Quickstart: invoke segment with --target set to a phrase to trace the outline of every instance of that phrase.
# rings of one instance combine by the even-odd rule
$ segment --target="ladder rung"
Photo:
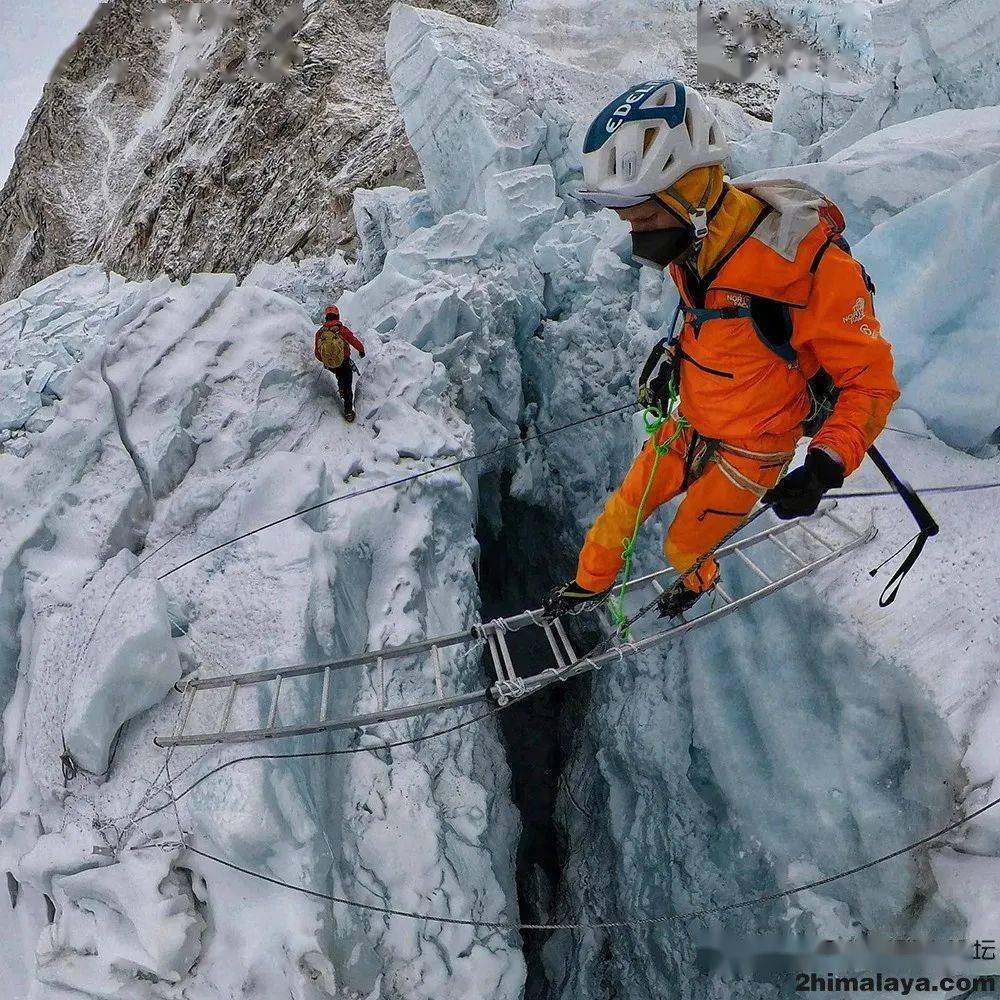
[[[277,717],[278,703],[283,679],[283,675],[279,675],[275,681],[273,696],[267,726],[269,729],[274,727]]]
[[[805,566],[809,563],[805,560],[776,536],[771,536],[770,540],[785,553],[797,562],[801,566]]]
[[[507,672],[508,679],[515,682],[517,678],[512,662],[508,646],[503,632],[499,630],[495,634],[495,639],[500,650],[503,662]]]
[[[565,668],[566,664],[563,655],[558,646],[554,635],[550,623],[546,623],[542,625],[543,630],[552,650],[557,666],[560,670]]]
[[[575,663],[578,659],[576,652],[571,644],[560,619],[556,618],[554,621],[554,625],[556,632],[561,640],[569,657],[569,663]]]
[[[651,584],[660,596],[665,593],[665,590],[657,578],[653,577],[650,581]]]
[[[836,514],[829,510],[825,516],[850,534],[852,538],[859,538],[863,533],[858,531],[856,528]]]
[[[746,565],[747,565],[763,579],[767,583],[774,583],[774,580],[770,577],[740,549],[736,549],[736,553]]]
[[[192,707],[195,694],[197,689],[189,685],[185,691],[182,709],[174,735],[176,737],[182,735],[186,726]]]
[[[435,677],[436,693],[439,698],[444,698],[441,656],[440,646],[433,646],[433,654]]]
[[[238,686],[235,680],[230,686],[225,706],[221,724],[219,728],[219,732],[223,733],[227,730],[232,709]]]
[[[715,584],[716,590],[726,603],[733,603],[733,598],[723,586],[720,581]]]
[[[832,552],[836,551],[836,547],[812,530],[801,520],[797,520],[796,524],[799,528],[816,541]]]
[[[328,665],[324,671],[321,699],[320,714],[320,722],[327,722],[327,716],[331,675],[331,669]]]

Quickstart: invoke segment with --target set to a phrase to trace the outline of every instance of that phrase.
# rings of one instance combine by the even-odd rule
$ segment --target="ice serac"
[[[989,442],[1000,425],[1000,387],[994,375],[1000,362],[1000,342],[996,336],[996,318],[1000,309],[1000,266],[996,254],[996,234],[1000,219],[1000,206],[996,194],[1000,180],[1000,164],[995,163],[916,204],[875,228],[858,246],[857,253],[869,268],[878,288],[879,317],[891,340],[905,402],[919,412],[939,438],[956,447],[976,450]]]
[[[866,98],[842,126],[818,141],[807,153],[805,159],[826,159],[860,139],[884,127],[951,108],[966,109],[1000,103],[1000,10],[993,0],[900,0],[871,8],[876,63],[880,73]]]
[[[41,636],[36,668],[36,683],[55,691],[60,673],[73,675],[71,697],[62,733],[75,762],[93,774],[104,774],[108,767],[111,744],[121,725],[160,702],[181,676],[181,664],[171,633],[165,593],[157,581],[132,575],[138,567],[138,560],[126,550],[107,562],[83,588],[79,603],[68,610],[66,617],[56,617]],[[73,635],[75,623],[90,620],[96,624],[74,656],[65,647],[65,634]]]
[[[23,458],[5,454],[0,507],[0,650],[4,767],[0,796],[0,871],[10,871],[19,889],[15,914],[33,948],[24,958],[52,992],[74,989],[94,996],[163,996],[176,987],[201,1000],[224,995],[302,1000],[379,993],[418,998],[518,997],[525,973],[517,944],[482,938],[471,928],[358,915],[177,851],[179,837],[256,872],[374,905],[501,921],[517,907],[510,846],[517,837],[502,753],[491,724],[390,751],[378,749],[386,739],[420,735],[431,722],[373,730],[364,736],[285,742],[280,752],[370,746],[358,756],[245,762],[212,775],[172,806],[170,797],[243,748],[179,750],[167,761],[152,737],[173,730],[181,706],[172,681],[195,670],[203,677],[339,656],[466,628],[477,619],[475,489],[458,471],[318,511],[227,547],[155,583],[168,569],[228,538],[343,492],[380,483],[468,451],[473,434],[443,368],[421,349],[370,330],[356,425],[345,425],[333,382],[311,357],[317,321],[286,295],[221,274],[192,276],[189,282],[126,283],[95,268],[76,268],[27,291],[17,302],[18,350],[79,336],[82,349],[48,426],[32,433]],[[376,678],[360,671],[333,684],[327,711],[338,718],[376,709],[380,696]],[[434,697],[432,664],[418,656],[385,671],[388,703]],[[278,719],[289,725],[318,718],[320,686],[290,683],[283,688]],[[476,657],[445,656],[442,681],[453,691],[481,684]],[[258,728],[271,711],[267,700],[237,698],[228,717],[231,728]],[[278,276],[287,292],[313,296],[316,269]],[[191,731],[217,727],[224,707],[210,701],[188,718]],[[60,765],[65,746],[84,770],[67,782]],[[107,746],[127,718],[106,777]],[[45,894],[55,903],[54,923],[47,930]]]
[[[866,236],[874,227],[920,201],[1000,159],[1000,107],[987,107],[964,110],[947,110],[890,126],[863,138],[825,160],[788,166],[772,166],[740,177],[740,182],[786,176],[804,181],[830,197],[844,213],[847,224],[846,237],[853,242]],[[890,174],[894,183],[885,183]]]

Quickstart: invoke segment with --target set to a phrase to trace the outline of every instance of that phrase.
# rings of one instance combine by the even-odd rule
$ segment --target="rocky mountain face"
[[[421,186],[420,173],[388,87],[383,57],[389,0],[327,0],[288,4],[282,0],[241,0],[224,4],[112,0],[101,7],[56,68],[18,148],[15,165],[0,197],[0,301],[69,264],[96,258],[112,271],[137,278],[166,274],[182,280],[199,271],[247,272],[255,263],[349,246],[355,234],[350,204],[354,188],[395,184]],[[495,20],[497,0],[431,0],[426,5],[486,24]]]

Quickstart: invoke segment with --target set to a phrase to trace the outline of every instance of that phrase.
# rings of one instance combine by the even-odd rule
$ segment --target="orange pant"
[[[789,462],[799,435],[798,430],[785,435],[771,435],[765,438],[727,442],[719,446],[718,457],[729,466],[729,475],[717,461],[709,461],[699,476],[688,483],[685,495],[669,528],[664,546],[667,561],[680,573],[690,570],[706,552],[711,552],[753,507],[759,494],[738,482],[742,476],[764,489],[774,486]],[[654,452],[648,441],[636,458],[618,490],[607,500],[605,507],[589,531],[579,558],[576,582],[582,587],[595,592],[609,588],[623,564],[623,541],[632,535],[638,509],[653,467]],[[695,433],[689,427],[684,429],[665,455],[660,458],[643,513],[643,521],[657,508],[683,491],[687,455]],[[715,558],[709,558],[683,580],[690,589],[701,592],[712,586],[719,575]],[[657,439],[659,444],[675,432],[676,424],[670,419],[659,432]],[[729,448],[759,453],[759,457],[744,456]]]

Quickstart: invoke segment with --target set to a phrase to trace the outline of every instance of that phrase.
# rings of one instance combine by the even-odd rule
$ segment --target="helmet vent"
[[[668,169],[674,158],[672,150],[667,156],[664,161],[661,170],[665,172]]]
[[[684,121],[685,127],[690,141],[694,144],[694,122],[692,110],[689,105],[686,111]]]
[[[647,152],[657,136],[658,130],[655,126],[653,127],[648,127],[644,130],[643,147],[643,153]]]

